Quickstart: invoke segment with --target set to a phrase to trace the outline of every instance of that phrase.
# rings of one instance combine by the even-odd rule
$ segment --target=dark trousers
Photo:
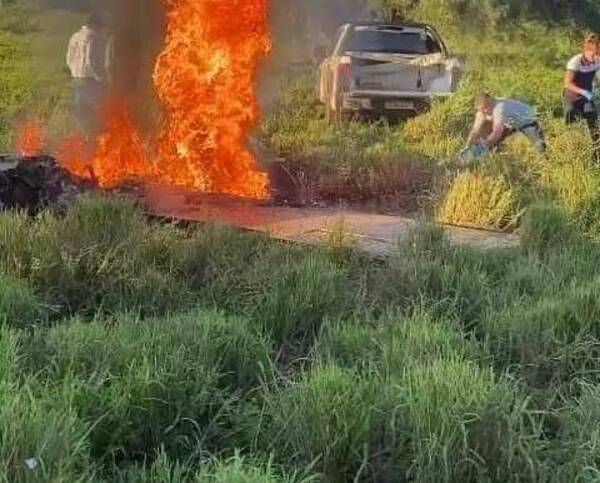
[[[81,130],[85,135],[93,137],[101,130],[101,111],[104,94],[104,90],[102,84],[93,79],[73,79],[75,113]]]
[[[511,136],[517,133],[520,133],[524,135],[529,139],[536,150],[542,154],[546,152],[547,147],[544,133],[539,122],[533,122],[519,129],[513,129],[505,128],[503,133],[496,146],[499,147]]]
[[[599,118],[597,106],[593,101],[589,101],[583,97],[576,97],[566,93],[563,98],[565,113],[565,120],[567,125],[584,120],[585,120],[589,129],[593,144],[594,150],[595,161],[600,164],[600,139]]]

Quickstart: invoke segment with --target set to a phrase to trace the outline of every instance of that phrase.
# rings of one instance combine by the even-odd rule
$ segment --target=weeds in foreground
[[[399,477],[423,481],[570,481],[590,474],[595,440],[578,429],[589,423],[600,358],[597,266],[600,251],[556,205],[538,206],[525,217],[523,247],[483,252],[451,245],[437,226],[421,225],[385,260],[373,261],[327,248],[300,248],[209,226],[186,229],[148,223],[128,201],[83,198],[63,214],[47,212],[34,219],[14,212],[1,215],[0,270],[8,284],[3,285],[0,378],[0,470],[7,481],[122,481],[169,477],[212,482],[236,474],[243,481],[392,481]],[[55,285],[68,277],[94,294],[82,304],[81,292]],[[168,286],[168,303],[147,294],[160,294]],[[41,251],[42,241],[46,247],[63,246],[62,250]],[[139,276],[147,277],[140,291]]]

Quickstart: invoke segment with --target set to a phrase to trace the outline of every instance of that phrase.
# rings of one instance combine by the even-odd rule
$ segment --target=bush
[[[386,314],[373,325],[356,322],[327,324],[318,342],[316,351],[319,356],[342,366],[355,369],[365,368],[373,370],[377,369],[377,374],[387,380],[399,377],[409,368],[415,365],[438,359],[450,359],[474,355],[474,351],[461,331],[450,321],[436,321],[424,312],[418,312],[411,316]]]
[[[598,453],[600,449],[600,429],[598,425],[600,414],[600,407],[598,403],[600,395],[600,387],[596,384],[583,384],[579,387],[580,393],[578,398],[568,403],[561,413],[561,428],[560,441],[567,442],[567,456],[564,460],[560,475],[563,481],[596,481],[599,475],[598,468]]]
[[[264,338],[252,331],[244,319],[226,318],[218,314],[201,312],[185,316],[142,322],[134,320],[120,320],[114,326],[98,321],[87,325],[76,323],[39,332],[30,343],[28,367],[33,374],[40,374],[46,384],[62,384],[72,396],[74,406],[84,419],[95,422],[91,433],[92,449],[95,456],[151,457],[161,446],[170,453],[182,454],[197,446],[223,444],[234,429],[226,427],[227,416],[236,399],[258,384],[262,373],[270,371],[270,349]]]
[[[491,313],[483,320],[483,330],[488,342],[488,346],[495,359],[505,367],[515,369],[529,383],[538,387],[550,387],[553,383],[567,381],[578,375],[595,378],[598,362],[600,331],[596,328],[600,319],[600,303],[598,297],[598,281],[588,284],[564,289],[561,294],[551,293],[537,300],[525,299],[514,303],[505,310],[497,313]]]
[[[329,316],[342,316],[348,310],[350,293],[349,276],[346,270],[338,266],[326,255],[320,252],[288,251],[276,247],[263,254],[243,278],[248,288],[237,295],[246,295],[240,302],[244,311],[261,324],[277,343],[295,346],[300,346],[312,343],[319,330],[323,320]]]
[[[170,463],[163,453],[154,463],[122,471],[109,481],[116,483],[309,483],[317,479],[283,474],[270,463],[265,463],[250,461],[237,455],[228,459],[215,459],[201,465],[200,469],[196,469],[191,465],[183,465],[176,463]]]
[[[382,269],[375,272],[371,280],[371,294],[379,308],[392,310],[403,309],[410,309],[415,306],[424,307],[434,316],[447,317],[457,316],[467,327],[477,321],[488,300],[489,294],[488,289],[503,273],[504,259],[495,255],[491,250],[484,257],[476,250],[450,245],[440,229],[440,227],[417,227],[416,231],[400,244],[398,252],[387,259]]]
[[[130,200],[85,197],[70,206],[64,216],[48,211],[31,221],[22,214],[7,213],[0,215],[0,269],[28,281],[31,286],[61,312],[96,313],[99,309],[107,312],[133,310],[149,314],[162,313],[169,308],[190,305],[189,292],[171,272],[170,268],[160,256],[160,251],[167,252],[169,245],[180,242],[177,235],[153,227],[146,222],[142,213]]]
[[[314,350],[314,358],[330,362],[349,369],[372,369],[379,353],[379,333],[375,327],[365,321],[352,320],[350,321],[327,321],[323,326],[321,333],[318,338]]]
[[[390,379],[401,377],[404,372],[413,366],[437,360],[455,360],[466,358],[473,352],[463,334],[453,322],[447,320],[435,321],[425,313],[418,313],[411,317],[405,318],[389,318],[386,322],[380,336],[381,354],[381,366],[380,373]]]

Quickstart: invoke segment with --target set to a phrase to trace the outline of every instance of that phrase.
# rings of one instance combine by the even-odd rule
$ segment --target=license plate
[[[385,109],[390,110],[413,110],[414,108],[414,103],[410,101],[389,101],[385,103]]]

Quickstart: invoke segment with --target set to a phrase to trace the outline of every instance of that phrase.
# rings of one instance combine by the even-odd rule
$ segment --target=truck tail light
[[[345,56],[340,59],[338,66],[338,76],[340,89],[343,91],[347,91],[351,88],[352,74],[352,57]]]

